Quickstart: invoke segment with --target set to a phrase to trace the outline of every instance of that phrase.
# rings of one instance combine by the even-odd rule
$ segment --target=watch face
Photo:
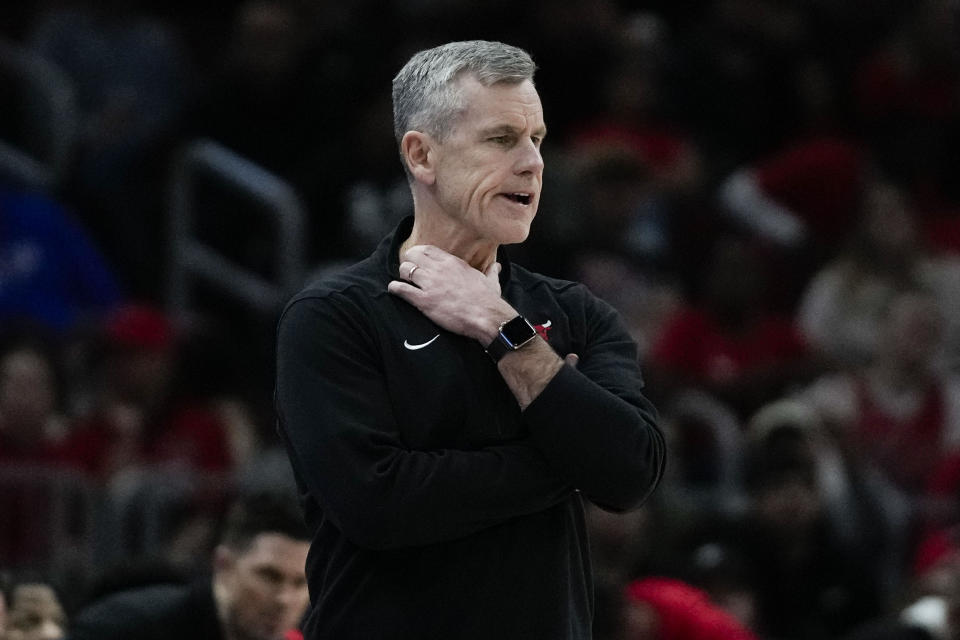
[[[526,319],[521,316],[517,317],[503,325],[500,332],[504,339],[508,342],[510,347],[515,349],[521,346],[536,336],[536,331],[529,323]]]

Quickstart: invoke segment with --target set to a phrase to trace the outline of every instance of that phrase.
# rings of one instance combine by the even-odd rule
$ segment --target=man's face
[[[307,606],[308,596],[304,569],[309,543],[293,539],[281,534],[266,533],[256,536],[249,547],[241,552],[224,547],[218,547],[214,579],[216,592],[229,637],[239,640],[280,640],[285,632],[297,626]]]
[[[24,584],[17,587],[14,591],[8,619],[5,640],[61,640],[65,635],[66,620],[63,609],[53,589],[44,584]]]
[[[466,235],[476,240],[505,245],[525,241],[538,206],[542,183],[543,164],[539,148],[546,132],[540,99],[531,81],[524,81],[518,84],[501,83],[486,87],[470,75],[459,80],[465,110],[457,119],[449,136],[436,146],[435,194],[438,202],[447,216],[456,221]]]
[[[28,349],[11,352],[0,363],[0,410],[4,415],[8,428],[20,431],[12,435],[22,440],[38,440],[42,438],[42,428],[49,415],[55,408],[55,395],[53,374],[47,361],[40,355]]]

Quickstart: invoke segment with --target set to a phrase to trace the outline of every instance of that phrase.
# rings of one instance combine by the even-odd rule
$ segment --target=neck
[[[400,248],[401,261],[404,252],[411,247],[418,245],[432,245],[462,259],[474,268],[484,272],[496,261],[498,244],[489,241],[479,239],[470,230],[457,225],[431,223],[426,216],[416,215],[410,236],[403,242]]]

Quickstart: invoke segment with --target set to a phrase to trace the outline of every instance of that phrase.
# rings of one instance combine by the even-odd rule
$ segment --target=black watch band
[[[486,351],[493,361],[497,362],[508,353],[519,349],[527,344],[537,336],[536,330],[522,315],[518,315],[512,319],[501,324],[496,338],[486,347]]]

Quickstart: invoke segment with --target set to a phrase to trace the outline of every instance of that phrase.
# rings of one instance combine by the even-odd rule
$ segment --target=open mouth
[[[515,193],[507,193],[502,195],[513,201],[523,205],[529,205],[532,200],[532,195],[528,193],[519,192]]]

